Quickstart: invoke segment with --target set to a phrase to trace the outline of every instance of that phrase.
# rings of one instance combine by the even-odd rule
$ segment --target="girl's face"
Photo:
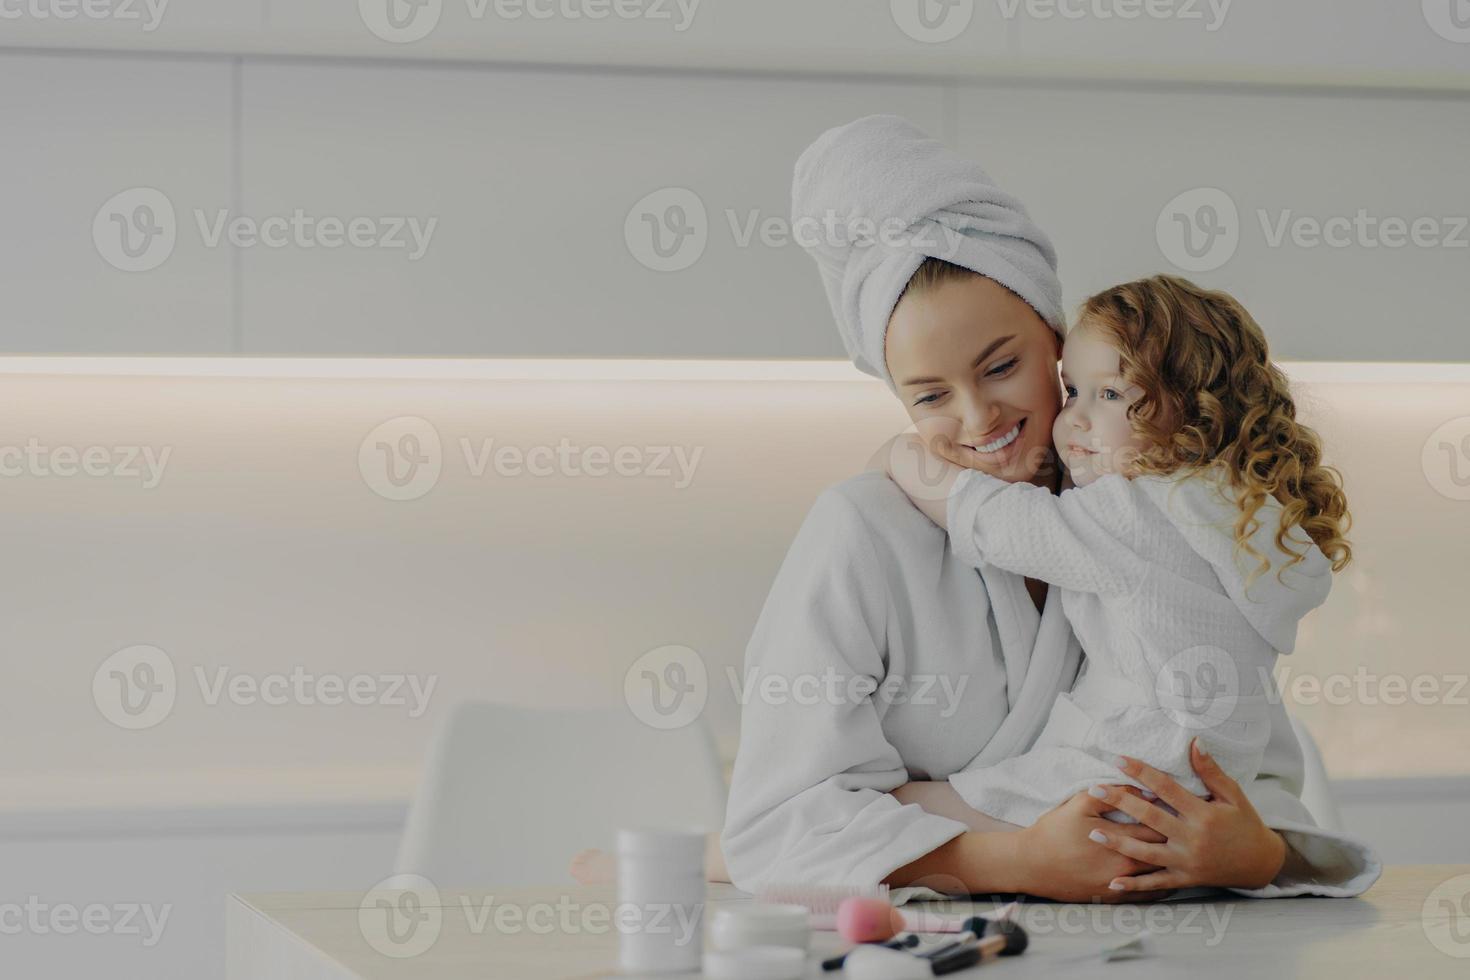
[[[1066,402],[1054,421],[1053,436],[1056,450],[1076,486],[1084,486],[1107,474],[1117,472],[1128,476],[1130,459],[1146,446],[1146,441],[1134,431],[1127,417],[1127,408],[1143,394],[1140,388],[1125,381],[1121,373],[1121,360],[1119,352],[1082,324],[1068,334],[1062,356],[1062,381]]]
[[[886,339],[887,366],[911,420],[926,440],[940,434],[974,450],[975,468],[1010,482],[1031,482],[1050,487],[1055,476],[1050,433],[1062,399],[1057,372],[1060,338],[1025,301],[991,279],[976,275],[950,280],[924,292],[904,296],[891,316]]]

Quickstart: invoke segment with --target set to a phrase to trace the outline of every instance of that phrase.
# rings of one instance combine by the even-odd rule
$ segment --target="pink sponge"
[[[841,902],[836,917],[837,930],[844,939],[857,943],[885,942],[906,929],[906,922],[902,914],[885,900],[876,898],[850,897]]]

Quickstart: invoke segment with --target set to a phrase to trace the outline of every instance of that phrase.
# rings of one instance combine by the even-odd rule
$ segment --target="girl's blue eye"
[[[1068,385],[1064,386],[1064,390],[1068,401],[1076,397],[1076,391],[1075,387]]]
[[[1116,400],[1122,396],[1115,389],[1108,388],[1103,389],[1103,396],[1105,400]]]

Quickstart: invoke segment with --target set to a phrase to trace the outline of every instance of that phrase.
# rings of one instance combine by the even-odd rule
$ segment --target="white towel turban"
[[[859,369],[895,386],[886,366],[885,337],[889,319],[907,283],[926,257],[940,258],[995,280],[1027,302],[1059,335],[1064,328],[1056,255],[1049,238],[1031,220],[1021,202],[1000,190],[978,165],[947,148],[901,117],[875,114],[827,131],[802,153],[796,164],[793,182],[793,227],[798,239],[816,260],[848,354]]]

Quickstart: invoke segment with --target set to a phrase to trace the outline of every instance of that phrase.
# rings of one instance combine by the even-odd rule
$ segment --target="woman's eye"
[[[920,398],[915,402],[915,406],[930,404],[938,400],[940,396],[938,393],[931,393]]]
[[[986,372],[986,377],[993,377],[1002,375],[1012,369],[1017,364],[1018,358],[1012,358]]]

